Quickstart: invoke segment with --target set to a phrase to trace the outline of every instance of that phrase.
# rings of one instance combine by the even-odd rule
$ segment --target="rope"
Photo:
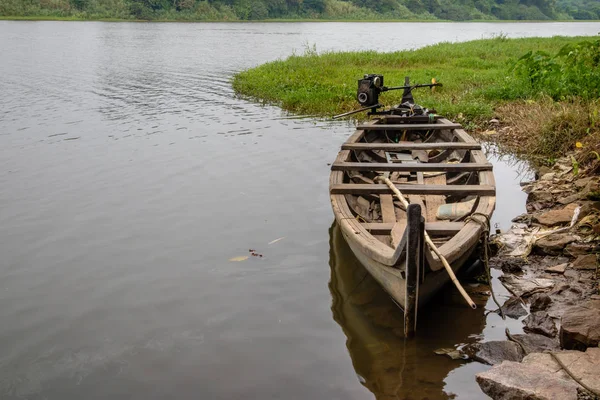
[[[504,321],[506,318],[504,312],[496,297],[492,286],[492,282],[490,269],[489,264],[489,237],[491,222],[489,216],[485,214],[478,212],[474,212],[469,216],[465,219],[465,223],[472,221],[479,224],[482,228],[481,239],[484,250],[484,254],[483,261],[488,283],[493,300],[498,307],[501,316]],[[486,221],[482,221],[481,219],[473,218],[476,216],[482,216]]]

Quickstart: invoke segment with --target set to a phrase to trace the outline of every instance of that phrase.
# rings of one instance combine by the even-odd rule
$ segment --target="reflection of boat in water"
[[[462,362],[434,354],[434,350],[470,341],[482,332],[485,321],[483,307],[465,312],[462,301],[451,288],[440,293],[444,301],[431,302],[434,306],[419,317],[419,335],[411,340],[403,337],[403,315],[397,312],[397,307],[355,257],[345,241],[335,221],[330,230],[330,256],[331,280],[329,285],[332,296],[332,310],[334,319],[341,327],[347,339],[346,343],[355,370],[362,384],[372,392],[377,399],[443,399],[452,397],[444,392],[444,380],[449,373],[460,366]]]

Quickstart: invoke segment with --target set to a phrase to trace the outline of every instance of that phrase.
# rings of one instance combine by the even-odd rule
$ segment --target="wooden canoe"
[[[397,304],[406,310],[407,296],[406,269],[407,261],[406,241],[402,241],[405,234],[407,223],[406,211],[388,186],[376,179],[382,175],[389,178],[411,204],[420,204],[426,230],[455,272],[472,256],[480,238],[484,226],[468,217],[477,215],[479,220],[491,217],[495,206],[495,183],[491,165],[487,160],[479,144],[458,125],[443,118],[432,118],[426,123],[411,123],[409,119],[386,115],[358,126],[355,132],[346,140],[333,164],[330,179],[330,197],[335,218],[346,241],[357,258],[366,269],[389,294]],[[425,304],[450,279],[439,258],[427,247],[423,246],[424,261],[418,277],[418,288],[414,294],[419,305]]]

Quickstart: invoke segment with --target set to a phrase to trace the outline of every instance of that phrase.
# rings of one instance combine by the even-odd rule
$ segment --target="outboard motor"
[[[359,79],[358,82],[357,99],[359,103],[362,107],[370,107],[379,104],[379,94],[383,91],[384,85],[384,79],[383,75],[373,74],[365,74],[363,79]]]

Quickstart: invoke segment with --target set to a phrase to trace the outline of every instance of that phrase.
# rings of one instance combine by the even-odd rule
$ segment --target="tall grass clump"
[[[576,96],[586,99],[595,99],[600,97],[600,39],[567,44],[554,55],[540,50],[528,52],[519,59],[515,66],[515,71],[525,84],[531,95],[541,93],[549,96],[556,100],[560,100],[570,96]]]

